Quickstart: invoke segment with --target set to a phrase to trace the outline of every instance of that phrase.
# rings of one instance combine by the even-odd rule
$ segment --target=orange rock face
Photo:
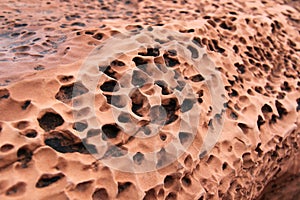
[[[300,9],[298,1],[233,1],[229,0],[211,1],[102,1],[82,0],[74,2],[66,0],[52,0],[40,2],[22,0],[17,2],[1,0],[0,30],[0,199],[75,199],[143,199],[147,200],[198,199],[300,199],[300,158],[299,154],[300,138],[300,61]]]

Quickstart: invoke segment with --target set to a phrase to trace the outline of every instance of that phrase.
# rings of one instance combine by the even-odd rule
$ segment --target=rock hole
[[[182,184],[186,187],[192,186],[191,185],[192,183],[190,177],[188,177],[187,175],[185,176],[181,179]]]
[[[229,30],[231,31],[232,29],[233,28],[229,26],[226,24],[227,23],[223,21],[219,26],[224,29]]]
[[[139,87],[143,86],[148,81],[148,77],[144,72],[136,70],[134,70],[132,75],[132,79],[131,82],[134,86]]]
[[[255,149],[255,150],[258,154],[259,157],[261,157],[263,152],[260,147],[261,145],[261,143],[258,143]]]
[[[35,186],[37,188],[43,188],[55,183],[56,182],[60,180],[60,179],[64,177],[65,176],[61,173],[54,175],[49,174],[45,174],[41,176]]]
[[[277,152],[276,151],[272,151],[271,155],[271,159],[274,161],[277,160],[275,159],[279,157],[279,156]]]
[[[75,22],[71,24],[71,26],[75,26],[84,27],[86,26],[85,23],[79,22]]]
[[[28,33],[24,33],[22,37],[21,36],[22,39],[32,36],[36,34],[36,32],[26,32]]]
[[[177,200],[177,194],[173,192],[170,192],[165,199],[166,200]]]
[[[76,122],[74,123],[72,128],[77,131],[81,132],[85,130],[88,126],[86,123],[80,122]]]
[[[177,51],[174,49],[170,49],[169,51],[168,49],[168,54],[171,56],[177,56]]]
[[[121,148],[117,146],[110,146],[106,152],[105,153],[103,157],[103,159],[107,158],[116,157],[120,157],[126,155],[128,151],[127,149],[123,147],[124,148]]]
[[[33,68],[35,69],[33,70],[40,71],[45,69],[45,67],[41,65],[39,65]]]
[[[193,100],[189,99],[184,99],[183,103],[182,104],[180,110],[181,108],[181,112],[183,112],[183,113],[188,111],[191,110],[195,102]]]
[[[24,134],[26,137],[31,138],[35,138],[37,135],[37,131],[32,129],[28,129],[30,130],[26,130]]]
[[[179,91],[182,91],[184,88],[186,84],[184,81],[177,80],[177,85],[175,89]],[[176,79],[178,78],[173,77]]]
[[[4,153],[9,151],[14,148],[14,145],[10,144],[5,144],[0,147],[0,151]]]
[[[277,118],[279,118],[274,114],[273,113],[269,122],[269,124],[275,124],[277,122]]]
[[[244,74],[246,71],[245,66],[243,64],[235,63],[234,65],[237,69],[238,72],[242,74]]]
[[[210,155],[207,160],[207,164],[209,164],[213,162],[213,160],[215,160],[216,159],[214,155]]]
[[[25,52],[30,50],[31,48],[28,46],[21,46],[14,48],[10,51],[15,52]]]
[[[21,34],[17,32],[13,33],[10,35],[13,37],[17,37]]]
[[[202,159],[207,153],[206,149],[205,151],[204,149],[199,155],[199,159]]]
[[[283,116],[288,114],[287,110],[286,110],[280,102],[276,100],[275,103],[276,108],[279,114],[279,119],[282,119]]]
[[[185,166],[190,167],[191,167],[193,163],[193,159],[192,159],[191,155],[187,155],[187,156],[184,161]]]
[[[82,141],[70,132],[68,131],[61,132],[53,131],[55,132],[51,132],[47,135],[45,137],[44,143],[49,146],[56,151],[62,153],[71,153],[76,152],[84,154],[88,154],[92,153],[97,152],[94,146],[93,145],[83,144]]]
[[[103,72],[105,74],[109,77],[116,79],[118,78],[116,76],[117,72],[112,69],[111,66],[103,66],[105,67],[99,66],[99,71]]]
[[[284,99],[286,95],[284,92],[278,92],[278,95],[275,97],[278,99]]]
[[[125,183],[118,182],[118,195],[123,192],[129,189],[130,186],[132,186],[132,183],[130,182],[123,182]]]
[[[115,138],[117,137],[120,131],[120,129],[117,124],[105,124],[107,125],[103,125],[102,128],[103,133],[105,137],[110,139]]]
[[[239,128],[241,128],[244,134],[247,134],[249,130],[249,128],[246,124],[242,123],[238,123]]]
[[[273,91],[273,87],[268,83],[267,83],[264,88],[265,88],[265,90],[271,93]]]
[[[149,123],[149,121],[143,120],[139,122],[139,125],[143,126],[139,129],[146,135],[150,135],[151,133],[151,129],[145,125],[148,125]]]
[[[87,138],[88,138],[100,135],[101,131],[100,129],[90,129],[87,133]]]
[[[125,27],[125,29],[131,32],[135,33],[140,32],[138,31],[145,29],[140,25],[129,25]],[[133,4],[133,1],[131,0],[126,0],[125,3],[125,5]]]
[[[92,186],[93,182],[94,181],[87,181],[79,183],[78,183],[75,188],[75,190],[82,192],[86,191],[86,190]]]
[[[162,91],[161,91],[163,95],[167,95],[172,93],[171,92],[169,88],[168,89],[168,85],[165,81],[161,80],[157,80],[156,82],[155,80],[155,84],[159,86],[160,88],[161,86]]]
[[[175,182],[175,178],[171,175],[167,175],[164,179],[164,187],[166,188],[170,188]]]
[[[69,76],[65,75],[62,75],[58,76],[59,81],[62,83],[66,83],[74,79],[74,76],[70,75]]]
[[[16,184],[11,187],[6,191],[5,195],[8,196],[14,197],[17,196],[24,194],[26,190],[26,183],[22,182],[20,182]]]
[[[259,131],[260,129],[260,128],[265,122],[262,117],[263,116],[259,115],[257,120],[257,124]]]
[[[131,121],[131,117],[130,114],[122,112],[118,117],[118,121],[122,123],[129,123],[127,122]]]
[[[147,48],[147,52],[146,53],[142,52],[139,52],[138,55],[145,56],[151,56],[156,57],[160,55],[159,49],[157,48]],[[137,56],[136,58],[138,58]]]
[[[65,16],[65,19],[69,21],[76,20],[78,18],[80,18],[80,16],[76,14],[71,14],[73,15],[69,15]],[[85,31],[87,32],[89,31]],[[86,34],[87,34],[88,33],[86,33]]]
[[[167,163],[168,159],[168,155],[165,149],[165,148],[162,147],[158,153],[157,151],[157,162],[156,167],[158,168],[162,166]]]
[[[131,107],[132,112],[138,116],[142,117],[145,113],[149,111],[150,107],[147,97],[144,96],[139,90],[140,89],[137,89],[133,91],[133,92],[130,96],[132,104],[132,109]]]
[[[85,34],[88,35],[93,35],[94,33],[94,31],[85,31]]]
[[[155,105],[150,108],[149,114],[151,121],[151,123],[155,124],[162,125],[164,124],[167,116],[167,114],[163,106],[159,105]]]
[[[122,108],[126,106],[127,104],[127,99],[125,95],[113,95],[111,98],[110,102],[109,103],[114,106],[118,108]]]
[[[138,66],[143,66],[148,64],[148,61],[140,57],[134,57],[132,60],[138,68]]]
[[[198,46],[198,47],[203,48],[203,46],[200,38],[198,37],[194,37],[192,41],[192,42]]]
[[[8,99],[10,95],[9,91],[6,89],[1,89],[0,92],[0,99]]]
[[[264,71],[267,73],[269,72],[270,68],[267,64],[263,64],[262,66]]]
[[[234,44],[233,49],[236,54],[239,53],[239,50],[237,46],[235,45]]]
[[[107,92],[111,92],[118,91],[119,89],[119,85],[117,81],[113,80],[109,80],[109,81],[104,82],[100,87],[101,90]]]
[[[171,58],[168,54],[164,54],[163,57],[165,61],[166,66],[169,67],[173,67],[179,64],[180,64],[178,60],[174,58]]]
[[[210,19],[206,21],[211,25],[211,26],[215,28],[217,25],[213,20]]]
[[[111,62],[110,66],[121,67],[125,66],[125,63],[123,61],[117,60],[115,60]]]
[[[57,127],[63,124],[64,122],[63,118],[59,115],[59,114],[51,112],[47,112],[39,119],[38,120],[39,124],[41,128],[42,128],[47,132],[51,130],[53,130]]]
[[[93,35],[93,39],[94,38],[98,40],[101,40],[103,38],[103,34],[101,33],[95,33],[97,34]]]
[[[241,37],[240,36],[239,40],[242,44],[246,45],[247,42],[246,42],[245,38]]]
[[[190,142],[192,138],[192,134],[190,133],[184,132],[180,132],[179,135],[180,142],[182,145],[186,145],[186,143]]]
[[[237,91],[235,89],[231,89],[231,93],[229,93],[229,96],[232,97],[237,97],[239,95]]]
[[[26,110],[31,103],[31,101],[30,100],[26,100],[21,107],[23,109],[21,110]]]
[[[27,121],[22,121],[18,122],[15,126],[17,129],[22,130],[29,126],[29,122]]]
[[[200,82],[206,79],[200,74],[196,75],[195,75],[190,78],[191,81],[196,82]]]
[[[167,120],[165,124],[167,125],[172,123],[178,119],[178,117],[175,113],[179,108],[177,99],[175,98],[169,98],[171,99],[166,99],[162,101],[162,105],[165,109],[167,113]]]
[[[220,53],[224,53],[225,51],[226,50],[218,46],[218,41],[213,39],[211,41],[213,42],[214,48],[211,48],[216,50],[216,52]]]
[[[255,86],[255,88],[254,88],[256,92],[262,94],[263,88],[259,86]]]
[[[88,92],[89,91],[82,83],[78,82],[63,86],[61,86],[58,93],[55,96],[56,99],[65,103],[69,102],[69,100],[73,98],[84,94]]]
[[[198,98],[197,99],[197,100],[199,104],[203,103],[203,99],[200,97]]]
[[[160,188],[159,192],[158,190],[158,195],[157,196],[162,198],[163,197],[164,197],[165,192],[163,188]]]
[[[196,49],[193,47],[189,45],[188,44],[187,48],[191,53],[191,57],[194,58],[198,58],[199,57],[199,53],[198,53],[197,49]]]
[[[243,164],[243,168],[246,169],[247,169],[253,166],[254,164],[254,163],[251,158],[251,154],[248,152],[244,153],[242,156]]]
[[[263,104],[265,105],[261,108],[261,110],[263,113],[268,113],[273,112],[272,108],[267,104]]]
[[[109,199],[109,196],[106,189],[104,188],[99,188],[95,190],[92,195],[92,199],[95,200],[105,200]]]
[[[161,140],[164,141],[167,139],[167,135],[164,133],[160,133],[159,135]]]
[[[31,160],[32,159],[32,155],[33,155],[31,150],[29,148],[25,147],[20,147],[22,148],[18,149],[17,154],[18,162],[22,163],[21,164],[22,169],[23,168],[27,168],[28,164]]]
[[[133,156],[133,160],[135,164],[139,165],[143,162],[144,158],[144,154],[143,154],[139,152],[138,152]]]
[[[284,82],[281,86],[281,90],[283,91],[290,92],[291,91],[291,87],[289,86],[288,82],[284,81]]]
[[[225,170],[227,167],[228,165],[225,161],[222,165],[222,170]]]
[[[252,90],[250,89],[248,89],[247,92],[249,95],[254,95]]]
[[[146,192],[145,196],[144,196],[143,200],[156,200],[157,198],[157,196],[155,191],[153,188],[147,191]]]
[[[109,104],[111,104],[112,95],[104,94],[104,95],[106,98],[106,102]]]
[[[230,113],[230,117],[234,120],[237,120],[238,119],[238,115],[234,112],[233,111]]]

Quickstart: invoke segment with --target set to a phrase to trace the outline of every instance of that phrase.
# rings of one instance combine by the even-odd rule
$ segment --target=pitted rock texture
[[[300,136],[300,94],[299,90],[300,82],[299,58],[300,54],[300,18],[298,1],[287,0],[235,1],[228,0],[214,1],[86,1],[50,1],[37,2],[26,0],[16,2],[3,0],[1,4],[0,27],[0,172],[0,199],[169,199],[275,199],[282,196],[286,199],[297,199],[299,195],[300,158],[299,154]],[[75,99],[89,93],[89,88],[77,80],[80,68],[91,51],[108,39],[126,31],[134,33],[150,27],[161,27],[175,31],[193,39],[195,43],[206,48],[217,69],[221,74],[225,91],[226,107],[222,132],[215,147],[203,157],[195,154],[201,144],[193,143],[190,149],[171,165],[153,172],[135,174],[123,172],[108,167],[89,153],[98,151],[93,145],[87,147],[79,136],[89,128],[87,121],[75,121],[72,106]],[[98,91],[109,92],[119,84],[118,76],[123,64],[115,61],[105,70],[111,82],[99,85]],[[100,131],[105,132],[106,137],[114,139],[118,132],[118,127],[109,122],[100,129],[89,129],[87,133],[89,137],[99,135]],[[97,103],[104,106],[98,112],[104,112],[111,107],[108,94],[105,98],[95,98]],[[210,103],[204,91],[199,93],[198,104],[204,110]],[[154,49],[147,51],[146,46],[143,52],[134,56],[136,62],[150,54],[156,57],[158,52]],[[81,108],[75,116],[85,116],[90,112],[89,108]],[[133,159],[137,164],[143,160],[142,153],[137,153]],[[168,135],[161,134],[158,140],[168,142]],[[130,146],[140,152],[147,148],[143,146]],[[205,81],[200,75],[191,79],[201,82]],[[136,114],[144,115],[144,109],[135,109]],[[118,119],[126,122],[126,115]],[[180,110],[189,109],[181,104]],[[156,84],[164,86],[163,81]],[[124,66],[129,65],[125,59]],[[183,67],[182,63],[175,63]],[[192,56],[197,57],[196,52]]]
[[[215,65],[208,57],[203,47],[196,43],[193,37],[186,37],[181,33],[158,27],[149,27],[134,33],[125,31],[104,42],[91,53],[78,71],[77,82],[74,86],[73,104],[73,112],[75,120],[86,124],[86,129],[81,131],[79,135],[88,149],[92,146],[94,156],[110,167],[121,171],[139,173],[144,173],[160,169],[167,166],[175,161],[193,145],[192,158],[203,157],[213,147],[218,140],[224,120],[226,106],[224,85],[219,72],[215,69]],[[89,89],[88,92],[79,96],[77,94],[77,84]],[[98,134],[89,135],[89,131],[98,130]],[[87,109],[85,115],[80,114],[82,109]]]

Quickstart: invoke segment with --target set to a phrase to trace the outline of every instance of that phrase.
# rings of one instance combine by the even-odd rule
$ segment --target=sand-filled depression
[[[283,199],[296,200],[300,198],[300,121],[299,117],[300,107],[300,6],[299,1],[287,0],[238,1],[224,0],[217,1],[165,0],[157,1],[139,0],[99,1],[85,0],[74,1],[64,0],[34,1],[27,0],[13,1],[3,0],[0,6],[0,199],[38,200],[125,199],[165,200],[244,199]]]

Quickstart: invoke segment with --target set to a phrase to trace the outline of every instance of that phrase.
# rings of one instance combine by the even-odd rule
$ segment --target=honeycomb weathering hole
[[[19,182],[8,189],[5,194],[7,195],[5,196],[15,197],[20,196],[26,192],[26,188],[27,184],[23,182]]]
[[[61,88],[61,94],[58,99],[73,99],[84,104],[73,103],[74,118],[78,122],[74,127],[86,148],[91,153],[105,165],[121,171],[136,173],[143,173],[157,170],[172,164],[184,153],[189,151],[189,147],[193,144],[196,134],[201,142],[196,156],[201,158],[213,148],[217,141],[223,125],[223,114],[225,109],[224,88],[220,73],[215,70],[215,66],[208,56],[205,49],[201,47],[187,34],[173,31],[159,27],[152,27],[151,30],[145,29],[138,32],[130,32],[118,33],[105,41],[93,50],[82,65],[78,74],[76,82],[85,90],[79,94],[74,90],[71,98],[69,94],[70,88]],[[89,112],[78,114],[83,108],[88,108]],[[203,99],[207,100],[208,107],[202,106]],[[199,88],[208,88],[203,92],[199,96]],[[91,130],[100,130],[95,134],[91,134]],[[86,122],[83,128],[79,121]],[[136,146],[147,146],[137,150]],[[210,125],[200,129],[206,124]],[[106,103],[106,109],[102,108]]]
[[[63,124],[64,123],[64,119],[58,114],[53,112],[46,112],[45,114],[41,116],[38,120],[40,127],[44,129],[46,131],[54,130],[57,127]]]

